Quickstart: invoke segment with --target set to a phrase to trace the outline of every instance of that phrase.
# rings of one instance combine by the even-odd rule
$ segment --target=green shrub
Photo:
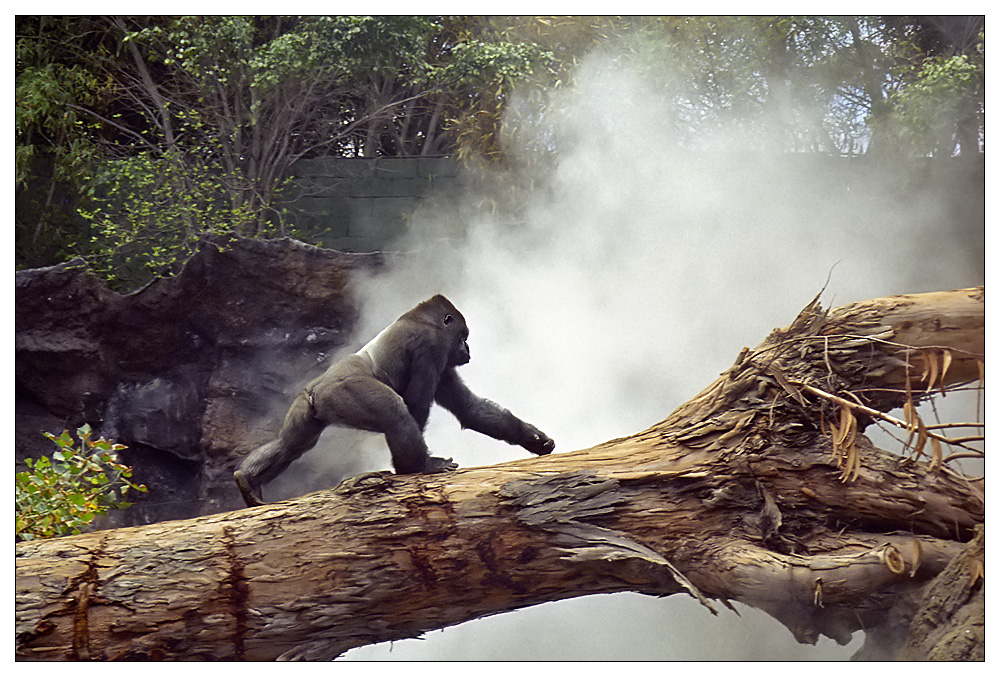
[[[146,493],[147,487],[131,482],[132,469],[118,461],[117,452],[127,447],[102,438],[95,440],[91,438],[91,428],[85,424],[77,430],[78,445],[67,429],[58,437],[50,433],[42,433],[58,447],[54,454],[36,459],[25,459],[29,470],[16,473],[15,524],[17,541],[48,538],[81,533],[95,518],[111,509],[125,508],[132,504],[123,500],[129,488]]]

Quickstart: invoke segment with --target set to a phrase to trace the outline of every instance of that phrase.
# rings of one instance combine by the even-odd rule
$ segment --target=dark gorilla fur
[[[284,471],[291,463],[315,445],[321,433],[329,424],[384,433],[396,473],[433,473],[457,469],[453,460],[430,456],[422,434],[434,400],[457,417],[461,426],[526,449],[539,456],[552,452],[555,443],[537,428],[523,421],[504,408],[469,391],[454,369],[471,360],[467,340],[469,331],[464,317],[446,297],[437,295],[411,309],[357,352],[338,362],[306,386],[289,407],[278,438],[256,449],[245,458],[233,475],[248,506],[262,504],[261,487]]]

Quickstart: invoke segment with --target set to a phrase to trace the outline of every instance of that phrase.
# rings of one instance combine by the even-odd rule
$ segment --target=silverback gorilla
[[[304,388],[289,407],[278,438],[248,454],[233,475],[248,507],[262,504],[261,487],[284,471],[292,462],[314,446],[325,427],[333,425],[384,433],[396,473],[433,473],[453,470],[459,467],[451,460],[430,456],[422,434],[434,400],[455,415],[463,427],[521,447],[539,456],[552,452],[555,443],[537,428],[523,421],[504,408],[469,391],[454,369],[471,361],[467,340],[469,331],[463,315],[443,295],[437,295],[411,309],[357,352],[338,362]]]

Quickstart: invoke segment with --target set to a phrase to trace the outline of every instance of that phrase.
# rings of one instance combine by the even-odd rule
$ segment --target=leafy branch
[[[49,456],[25,460],[28,470],[15,474],[15,536],[18,541],[81,534],[98,516],[106,514],[111,509],[123,509],[132,504],[124,499],[129,489],[141,492],[149,491],[144,485],[132,482],[132,469],[119,461],[117,453],[127,447],[102,438],[93,439],[90,426],[85,424],[77,430],[79,445],[67,429],[58,436],[47,432],[43,434],[55,444],[58,449]]]

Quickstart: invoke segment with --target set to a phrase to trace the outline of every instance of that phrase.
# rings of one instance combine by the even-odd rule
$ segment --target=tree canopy
[[[175,17],[20,16],[16,21],[16,181],[23,197],[17,220],[17,266],[45,265],[83,254],[110,277],[139,281],[184,259],[200,234],[229,231],[246,236],[287,233],[293,226],[274,208],[294,161],[317,156],[453,155],[467,163],[509,168],[527,135],[534,163],[560,150],[550,122],[588,55],[598,50],[639,69],[660,92],[672,113],[662,121],[692,148],[715,126],[736,122],[766,138],[771,150],[849,155],[898,153],[933,157],[978,156],[984,145],[984,17],[866,17],[760,16],[747,17],[221,16]],[[603,114],[629,115],[609,104]]]

